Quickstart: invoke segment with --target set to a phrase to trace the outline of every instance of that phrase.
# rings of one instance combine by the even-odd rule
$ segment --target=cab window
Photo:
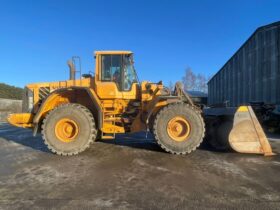
[[[137,77],[133,64],[132,56],[128,55],[102,55],[101,58],[101,81],[104,81],[115,82],[117,86],[120,91],[130,91],[133,83],[138,83]]]
[[[102,55],[101,59],[102,61],[102,65],[101,70],[102,68],[101,79],[103,81],[108,81],[115,82],[120,90],[121,86],[121,79],[122,61],[122,56],[120,55]]]
[[[138,83],[137,78],[134,67],[133,66],[133,62],[131,57],[129,56],[125,56],[124,59],[124,87],[124,91],[129,91],[131,88],[133,83]]]

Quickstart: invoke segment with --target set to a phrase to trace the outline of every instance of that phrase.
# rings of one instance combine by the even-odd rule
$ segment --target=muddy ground
[[[187,156],[174,156],[161,151],[151,138],[145,139],[145,134],[139,134],[132,136],[120,136],[114,141],[97,142],[88,150],[77,156],[67,157],[61,157],[50,153],[44,145],[40,136],[33,139],[31,131],[13,127],[2,123],[0,127],[0,209],[47,209],[51,208],[68,209],[201,209],[209,208],[246,209],[256,208],[261,209],[280,209],[280,159],[279,155],[272,157],[265,157],[257,155],[245,155],[232,152],[228,153],[217,152],[201,148]],[[280,142],[279,137],[273,137],[271,141],[274,151],[280,152]]]

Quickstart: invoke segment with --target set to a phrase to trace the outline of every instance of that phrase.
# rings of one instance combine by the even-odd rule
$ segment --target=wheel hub
[[[76,136],[77,136],[79,132],[79,128],[76,122],[68,118],[63,118],[56,123],[55,128],[55,134],[56,136],[60,141],[68,143],[74,141]]]
[[[172,140],[180,142],[187,140],[190,134],[191,129],[188,121],[182,117],[174,117],[168,122],[167,129],[168,134]]]

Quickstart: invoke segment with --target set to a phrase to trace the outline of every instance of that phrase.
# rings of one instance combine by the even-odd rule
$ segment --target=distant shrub
[[[16,99],[21,100],[22,98],[23,93],[23,89],[18,87],[12,86],[2,83],[0,83],[0,98],[12,99]]]

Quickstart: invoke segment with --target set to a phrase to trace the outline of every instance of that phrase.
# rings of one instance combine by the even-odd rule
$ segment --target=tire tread
[[[172,154],[181,155],[189,154],[190,153],[198,148],[202,142],[205,134],[205,128],[204,121],[201,115],[201,111],[194,107],[188,104],[184,103],[172,103],[162,108],[157,114],[154,121],[153,132],[155,139],[158,145],[165,151]],[[199,142],[194,142],[197,144],[189,147],[186,151],[180,152],[170,149],[172,148],[167,148],[162,142],[159,137],[157,126],[158,126],[158,122],[160,117],[166,113],[166,112],[180,109],[182,112],[184,108],[184,106],[187,106],[189,108],[199,116],[199,118],[203,125],[203,133],[201,137]]]
[[[48,148],[50,151],[56,154],[63,156],[69,156],[76,155],[82,152],[88,148],[89,148],[91,144],[95,141],[97,134],[97,130],[95,127],[95,123],[94,118],[91,112],[84,106],[79,104],[73,103],[68,103],[70,104],[66,104],[60,105],[56,107],[48,113],[44,119],[41,127],[42,129],[42,137],[44,141],[44,143]],[[64,109],[66,107],[73,107],[73,108],[81,110],[90,120],[91,125],[90,126],[91,128],[90,135],[89,139],[87,143],[84,147],[78,149],[72,152],[67,152],[58,151],[50,144],[49,143],[46,137],[46,125],[48,118],[52,112],[56,111],[60,109]]]

